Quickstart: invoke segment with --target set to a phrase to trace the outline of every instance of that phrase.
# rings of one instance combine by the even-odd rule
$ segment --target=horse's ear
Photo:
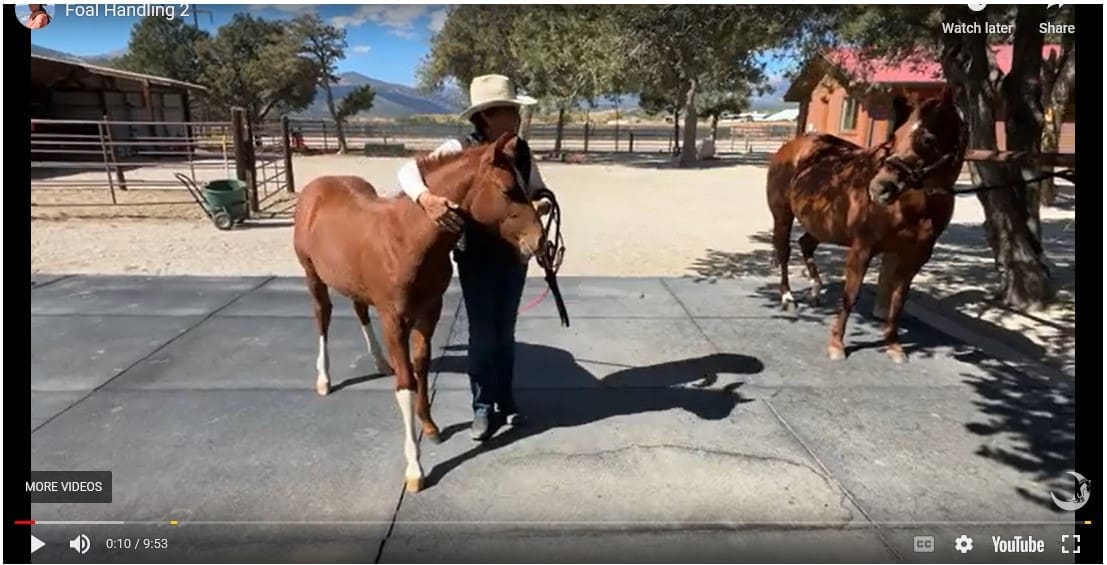
[[[485,159],[490,162],[513,162],[515,156],[518,137],[514,134],[506,133],[501,135],[493,145],[490,151],[485,155]]]
[[[909,119],[912,109],[905,96],[897,96],[892,99],[893,113],[893,120],[892,125],[888,132],[890,136],[902,126]]]

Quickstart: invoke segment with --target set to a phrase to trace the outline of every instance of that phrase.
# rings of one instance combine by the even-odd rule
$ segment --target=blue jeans
[[[467,251],[457,256],[459,277],[469,325],[468,370],[472,395],[472,406],[475,414],[490,415],[493,408],[508,414],[517,411],[513,395],[515,328],[528,266],[517,259],[485,256]]]

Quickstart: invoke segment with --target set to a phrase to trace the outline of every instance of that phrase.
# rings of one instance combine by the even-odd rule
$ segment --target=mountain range
[[[378,80],[356,72],[348,72],[339,74],[339,79],[331,88],[336,103],[360,85],[370,85],[376,93],[374,105],[370,111],[358,115],[364,117],[401,118],[419,114],[458,114],[467,104],[467,94],[454,87],[445,87],[429,95],[413,87]],[[35,54],[99,66],[113,67],[124,51],[92,56],[79,56],[32,44],[31,51]],[[796,106],[782,101],[783,92],[788,88],[787,80],[779,79],[770,83],[771,89],[769,93],[751,98],[751,111],[773,111]],[[326,105],[325,93],[319,88],[313,101],[306,109],[292,115],[297,118],[318,119],[329,119],[330,115]],[[619,107],[625,110],[631,110],[637,107],[637,96],[621,96],[617,102],[606,100],[597,101],[596,108],[601,110]]]

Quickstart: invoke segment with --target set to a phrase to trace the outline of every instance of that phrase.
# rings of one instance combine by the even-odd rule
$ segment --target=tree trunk
[[[525,106],[523,110],[523,119],[519,135],[524,139],[529,139],[529,134],[531,127],[534,110],[532,106]]]
[[[687,93],[685,99],[685,123],[683,139],[679,163],[679,167],[694,167],[698,161],[696,153],[696,140],[698,120],[698,112],[695,105],[695,99],[697,86],[697,82],[694,78],[688,81]]]
[[[710,139],[713,145],[717,142],[717,136],[719,117],[719,113],[714,113],[711,117],[711,122]]]
[[[329,78],[325,76],[322,81],[324,89],[327,106],[330,113],[335,122],[336,133],[338,144],[338,154],[344,154],[347,152],[347,143],[343,126],[342,121],[339,117],[337,111],[334,101],[333,94]]]
[[[1050,59],[1042,73],[1043,102],[1045,106],[1045,120],[1041,144],[1043,152],[1060,152],[1060,138],[1063,126],[1065,108],[1068,104],[1075,81],[1075,55],[1070,34],[1066,35],[1062,43],[1062,50],[1058,57]],[[1041,199],[1044,205],[1054,206],[1056,197],[1056,186],[1053,178],[1042,182]]]
[[[560,107],[558,113],[558,119],[556,127],[555,142],[553,152],[557,157],[561,155],[563,135],[566,114],[566,110],[564,107]]]
[[[985,213],[984,226],[989,244],[992,248],[1001,282],[996,296],[1007,306],[1023,310],[1039,307],[1047,301],[1050,294],[1048,269],[1045,263],[1039,238],[1035,229],[1037,208],[1031,215],[1027,187],[1020,186],[1013,189],[1001,188],[977,193]],[[988,76],[1000,73],[988,48],[985,34],[946,34],[944,38],[943,72],[952,82],[964,86],[957,101],[969,124],[971,148],[996,150],[997,146],[995,131],[998,87]],[[1038,139],[1041,130],[1017,126],[1011,128],[1012,115],[1025,120],[1028,113],[1033,120],[1033,107],[1025,98],[1025,76],[1027,60],[1020,65],[1012,64],[1012,86],[1005,87],[1005,93],[1019,98],[1006,97],[1008,113],[1008,147],[1024,145],[1029,131]],[[971,164],[974,184],[1003,185],[1024,179],[1023,172],[1019,167],[994,163],[976,162]],[[1028,27],[1024,25],[1017,27],[1014,59],[1041,59],[1041,35],[1037,41],[1024,36],[1037,34],[1037,22]],[[960,6],[945,8],[947,21],[976,20],[983,26],[982,17]],[[1036,42],[1038,50],[1028,57]],[[1025,18],[1020,11],[1020,23]]]
[[[680,118],[681,112],[679,108],[673,110],[672,114],[674,127],[673,142],[673,155],[676,155],[680,153],[681,142],[680,137]]]

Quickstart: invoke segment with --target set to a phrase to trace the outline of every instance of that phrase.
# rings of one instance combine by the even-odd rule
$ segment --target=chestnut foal
[[[395,373],[396,396],[405,427],[406,489],[415,493],[424,485],[412,411],[421,419],[424,436],[437,443],[440,431],[431,418],[428,385],[431,340],[442,311],[443,296],[454,273],[449,254],[461,236],[442,232],[418,205],[408,198],[378,198],[371,184],[355,176],[324,176],[313,180],[302,190],[295,211],[294,250],[304,272],[314,307],[319,336],[316,391],[325,396],[330,389],[327,337],[332,308],[329,292],[331,288],[352,300],[371,353],[381,371]],[[507,134],[495,142],[467,149],[461,153],[418,159],[419,167],[430,191],[459,203],[458,213],[518,247],[521,262],[527,262],[542,245],[543,231],[539,216],[518,184],[519,175],[514,166],[517,136]],[[387,362],[373,334],[367,308],[374,307],[380,318],[384,342],[390,357]]]

